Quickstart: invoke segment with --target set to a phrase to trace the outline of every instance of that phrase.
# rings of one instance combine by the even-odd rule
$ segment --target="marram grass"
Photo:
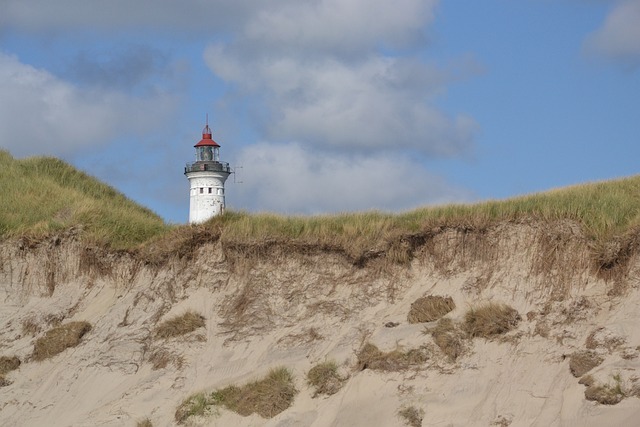
[[[0,237],[7,237],[28,235],[38,237],[76,227],[82,228],[84,238],[118,249],[129,248],[146,241],[156,235],[166,232],[169,228],[159,216],[128,199],[118,191],[58,159],[47,157],[35,157],[18,160],[14,159],[5,151],[0,151]]]
[[[55,158],[39,157],[16,160],[9,153],[0,150],[0,238],[29,235],[44,236],[76,227],[83,230],[83,238],[116,249],[128,249],[144,245],[154,245],[165,239],[173,240],[198,230],[207,230],[220,238],[223,243],[246,244],[285,241],[316,244],[345,251],[353,256],[369,250],[385,249],[387,243],[402,236],[440,227],[484,228],[501,221],[541,220],[546,221],[571,220],[581,225],[588,237],[601,242],[640,227],[640,176],[574,186],[505,200],[422,208],[398,214],[392,214],[375,211],[311,216],[289,216],[265,213],[254,214],[230,211],[209,221],[198,228],[187,226],[170,226],[154,213],[130,200],[111,187]]]

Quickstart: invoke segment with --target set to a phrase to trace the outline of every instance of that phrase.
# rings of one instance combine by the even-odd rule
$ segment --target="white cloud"
[[[72,154],[76,151],[95,148],[122,134],[142,132],[156,123],[161,123],[172,111],[175,99],[161,93],[148,98],[136,98],[114,91],[87,88],[82,90],[70,83],[58,78],[47,71],[21,63],[16,57],[0,53],[0,147],[10,150],[14,155],[51,154],[63,156]]]
[[[329,44],[333,49],[357,45],[361,46],[384,41],[402,45],[421,37],[423,25],[433,19],[433,9],[438,0],[341,0],[248,0],[239,1],[219,0],[132,0],[91,1],[81,0],[3,0],[0,28],[10,28],[33,32],[65,32],[79,29],[112,31],[116,28],[134,30],[151,28],[165,32],[179,31],[184,33],[211,34],[242,28],[252,40],[259,40],[274,47],[284,41],[289,45],[296,43],[307,50],[313,45],[317,47]]]
[[[218,77],[236,85],[240,98],[251,99],[255,109],[261,112],[262,134],[269,139],[282,142],[291,141],[353,150],[416,149],[430,156],[457,156],[469,152],[477,125],[473,119],[463,114],[449,116],[435,106],[435,97],[446,92],[446,86],[460,74],[457,70],[443,70],[419,60],[417,54],[425,45],[423,34],[432,20],[436,1],[405,0],[400,4],[383,1],[366,2],[362,0],[325,0],[314,2],[300,2],[279,8],[267,8],[257,11],[231,42],[212,44],[204,54],[207,64]],[[403,44],[409,48],[401,54],[380,47]],[[468,61],[460,67],[469,67]]]
[[[277,7],[260,7],[257,12],[250,17],[243,31],[243,37],[253,45],[257,44],[262,48],[267,47],[272,51],[297,49],[299,55],[311,51],[315,52],[326,51],[332,54],[353,54],[363,49],[371,49],[381,43],[397,47],[424,40],[424,27],[434,20],[434,9],[438,0],[398,0],[391,2],[387,0],[334,0],[302,1],[281,2]]]
[[[640,63],[640,0],[623,0],[616,3],[613,9],[609,14],[601,27],[587,39],[586,46],[591,51],[611,59],[619,60],[637,65]]]
[[[471,198],[469,193],[446,183],[443,179],[429,173],[416,161],[406,156],[383,153],[361,156],[352,156],[313,151],[298,144],[277,144],[261,143],[244,148],[238,159],[242,167],[239,178],[244,182],[236,185],[230,184],[229,201],[233,208],[303,214],[308,214],[377,209],[389,211],[405,210],[427,204],[459,201]]]

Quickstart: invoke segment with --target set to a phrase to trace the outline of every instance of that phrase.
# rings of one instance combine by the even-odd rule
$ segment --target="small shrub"
[[[193,415],[206,415],[212,406],[219,405],[244,416],[256,413],[265,418],[271,418],[288,408],[292,403],[297,391],[294,386],[292,373],[284,367],[271,370],[262,380],[249,383],[241,387],[231,385],[223,389],[217,390],[209,394],[201,393],[191,396],[180,405],[175,414],[176,421],[181,424]]]
[[[581,377],[595,367],[601,364],[604,359],[594,351],[588,350],[576,352],[570,355],[569,366],[571,373],[576,377]]]
[[[0,375],[0,387],[4,387],[8,386],[12,384],[12,382],[8,380],[3,376],[5,375]]]
[[[464,324],[464,328],[471,337],[482,337],[487,338],[508,332],[516,327],[521,318],[516,310],[504,304],[493,303],[489,303],[482,306],[468,310],[465,315]]]
[[[465,347],[464,333],[458,329],[451,319],[445,318],[441,318],[438,322],[435,328],[431,329],[431,334],[436,344],[447,357],[453,362],[464,353],[466,346]]]
[[[455,303],[451,297],[433,296],[429,295],[424,297],[419,298],[411,304],[411,307],[407,318],[408,322],[412,324],[416,323],[431,322],[441,318],[455,308]]]
[[[328,361],[319,364],[310,369],[307,375],[307,381],[311,386],[315,387],[314,398],[321,394],[332,395],[338,392],[344,384],[345,378],[341,377],[338,372],[338,365],[333,361]]]
[[[183,314],[176,316],[161,323],[156,329],[156,338],[169,338],[184,335],[197,329],[205,326],[205,319],[203,316],[192,311],[188,311]]]
[[[91,330],[91,324],[85,321],[72,322],[58,326],[46,332],[44,336],[36,340],[32,356],[34,360],[39,361],[55,356],[68,348],[77,346],[85,334]]]
[[[407,369],[412,366],[424,363],[429,358],[425,348],[412,349],[404,353],[398,349],[385,353],[378,349],[374,344],[366,343],[357,355],[358,361],[358,366],[360,370],[368,369],[384,371],[399,371]]]
[[[422,421],[424,416],[424,412],[421,408],[420,410],[413,406],[409,406],[402,409],[397,414],[404,419],[406,425],[413,427],[422,427]]]
[[[2,356],[0,359],[0,375],[3,375],[18,368],[20,366],[21,362],[19,358],[15,356],[10,357],[6,356]]]
[[[136,427],[153,427],[153,425],[150,419],[147,418],[143,420],[137,422]]]

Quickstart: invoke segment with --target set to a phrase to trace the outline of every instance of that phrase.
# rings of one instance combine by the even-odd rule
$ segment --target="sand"
[[[176,409],[188,395],[260,379],[273,367],[284,366],[293,371],[298,392],[292,406],[270,419],[240,415],[216,406],[206,416],[189,418],[187,425],[216,426],[409,426],[399,411],[410,406],[423,414],[421,426],[637,426],[640,422],[640,356],[640,257],[634,255],[619,278],[607,280],[593,270],[585,238],[573,231],[565,233],[563,246],[550,257],[545,245],[547,232],[538,225],[507,224],[473,239],[457,231],[443,232],[418,251],[409,265],[389,265],[380,260],[358,268],[336,253],[293,251],[286,247],[254,258],[236,258],[214,243],[202,245],[193,259],[173,259],[161,267],[147,265],[129,255],[110,255],[108,273],[83,265],[83,244],[71,239],[53,247],[45,242],[34,248],[22,250],[16,242],[0,243],[0,320],[0,356],[19,356],[23,365],[5,375],[11,384],[0,388],[0,426],[132,426],[147,418],[156,426],[173,426]],[[491,301],[505,303],[517,310],[522,319],[514,330],[494,338],[465,338],[466,352],[453,362],[436,346],[429,331],[437,323],[409,324],[406,319],[412,302],[425,295],[451,296],[457,306],[447,317],[460,324],[469,309]],[[603,358],[603,362],[588,373],[600,384],[618,385],[625,395],[620,404],[608,405],[585,399],[586,386],[569,372],[569,355],[589,347]],[[89,321],[93,327],[80,344],[42,362],[31,361],[34,341],[54,325],[77,320]],[[425,362],[392,372],[358,368],[357,353],[367,341],[386,351],[422,348],[428,357]],[[305,375],[317,363],[334,360],[347,380],[336,395],[315,397]],[[161,340],[152,337],[156,325],[190,309],[206,317],[206,326],[180,337]],[[164,354],[167,366],[153,370],[152,354]],[[35,334],[24,329],[25,323],[38,326]]]

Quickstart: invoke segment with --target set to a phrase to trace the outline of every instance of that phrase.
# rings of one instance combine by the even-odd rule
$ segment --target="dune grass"
[[[182,314],[175,316],[163,322],[157,326],[155,334],[157,338],[170,338],[187,334],[201,327],[204,327],[206,323],[206,319],[202,315],[190,310]]]
[[[338,366],[334,361],[330,360],[330,361],[321,362],[310,369],[307,374],[307,381],[315,390],[313,396],[314,398],[322,394],[329,396],[338,392],[342,387],[346,379],[339,374],[338,370]]]
[[[44,336],[37,339],[35,343],[32,356],[34,360],[41,361],[54,356],[62,352],[68,348],[77,346],[81,341],[84,336],[92,329],[91,323],[84,321],[75,321],[58,326],[46,332]]]
[[[271,370],[263,379],[251,382],[239,387],[233,385],[208,393],[204,392],[195,394],[185,399],[177,409],[175,415],[175,419],[178,424],[184,424],[191,416],[205,416],[218,406],[222,406],[243,416],[247,416],[256,413],[264,418],[271,418],[290,407],[297,393],[294,383],[294,377],[290,370],[280,367]]]
[[[111,187],[55,158],[37,157],[15,160],[8,152],[0,150],[0,232],[0,238],[27,235],[43,236],[75,227],[82,229],[84,238],[118,249],[124,249],[182,241],[188,246],[196,233],[207,233],[229,245],[251,245],[285,241],[316,245],[343,252],[355,258],[371,251],[387,252],[396,247],[388,243],[416,234],[440,228],[484,229],[501,221],[541,220],[546,221],[571,220],[581,224],[586,234],[597,244],[640,227],[640,175],[622,179],[578,185],[505,200],[421,208],[397,214],[374,211],[312,216],[289,216],[264,213],[257,214],[229,211],[198,227],[168,225],[150,210],[136,204]],[[406,260],[406,254],[398,253],[397,258]]]
[[[86,239],[118,249],[129,248],[146,241],[153,236],[165,232],[169,228],[159,216],[128,199],[120,192],[62,161],[51,157],[34,157],[18,160],[14,159],[5,151],[0,151],[0,231],[0,237],[25,236],[40,237],[77,227],[81,228]]]
[[[517,327],[518,324],[521,319],[517,311],[506,304],[490,302],[480,306],[470,308],[465,314],[463,327],[470,337],[478,337],[489,338],[493,336],[504,334]]]

